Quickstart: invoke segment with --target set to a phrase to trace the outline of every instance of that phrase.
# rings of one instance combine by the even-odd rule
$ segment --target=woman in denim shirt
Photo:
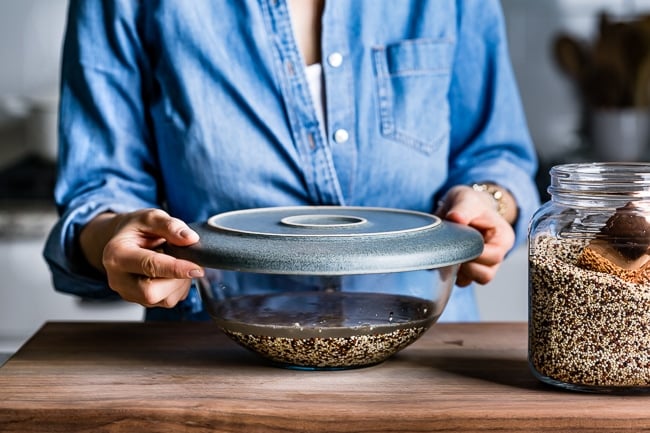
[[[86,297],[120,296],[148,307],[148,319],[205,319],[192,279],[205,273],[201,266],[155,251],[164,242],[188,246],[199,239],[185,222],[205,220],[213,214],[236,209],[293,205],[347,205],[398,208],[437,213],[449,220],[474,227],[484,235],[485,249],[479,258],[462,266],[456,284],[471,287],[455,290],[442,320],[473,320],[478,317],[471,282],[488,283],[507,253],[524,238],[528,221],[539,202],[533,179],[536,161],[508,57],[502,12],[497,0],[326,0],[243,0],[224,2],[210,0],[102,1],[71,0],[64,45],[61,88],[59,176],[55,194],[61,218],[52,231],[44,251],[58,290]]]

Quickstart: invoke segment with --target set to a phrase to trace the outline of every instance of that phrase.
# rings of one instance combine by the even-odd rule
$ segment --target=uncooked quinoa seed
[[[295,338],[245,334],[228,330],[224,330],[232,339],[277,363],[310,368],[349,368],[375,364],[381,362],[417,339],[426,331],[427,327],[413,327],[399,328],[387,333],[367,334],[361,334],[348,337],[323,337]]]
[[[576,266],[576,260],[588,241],[572,239],[559,239],[544,234],[531,239],[531,250],[529,267],[530,301],[529,358],[533,368],[541,375],[563,383],[591,387],[646,387],[650,385],[650,285],[631,283],[610,274],[586,270]]]

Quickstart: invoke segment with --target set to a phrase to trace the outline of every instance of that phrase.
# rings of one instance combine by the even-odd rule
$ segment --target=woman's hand
[[[480,256],[472,261],[462,264],[459,270],[456,283],[459,286],[467,286],[473,281],[482,284],[490,283],[509,250],[513,247],[515,240],[515,234],[512,225],[516,216],[516,205],[513,198],[507,191],[503,191],[510,210],[504,217],[497,212],[494,199],[487,192],[477,191],[468,186],[456,186],[449,190],[436,213],[439,216],[447,220],[475,228],[482,234],[484,241],[484,249]]]
[[[174,258],[159,251],[160,246],[166,242],[180,246],[195,244],[199,239],[198,234],[192,230],[182,221],[158,209],[146,209],[124,214],[103,213],[92,220],[82,231],[80,237],[81,248],[89,263],[106,274],[109,286],[125,300],[138,303],[146,307],[162,307],[171,308],[187,296],[191,283],[191,279],[203,276],[204,272],[201,267],[189,261]]]

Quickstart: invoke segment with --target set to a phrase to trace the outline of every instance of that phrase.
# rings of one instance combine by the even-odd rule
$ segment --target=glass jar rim
[[[640,200],[650,199],[650,163],[636,162],[594,162],[590,163],[575,163],[556,165],[550,169],[551,183],[547,190],[553,198],[572,197],[589,197],[593,198],[602,197],[603,199]]]

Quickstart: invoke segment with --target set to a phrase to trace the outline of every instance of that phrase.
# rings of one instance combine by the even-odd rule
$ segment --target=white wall
[[[67,0],[0,0],[0,167],[4,167],[15,161],[26,153],[26,121],[31,100],[52,95],[58,87],[59,75],[59,61],[67,7]]]
[[[55,85],[58,78],[58,63],[65,18],[67,0],[0,0],[0,58],[3,66],[0,70],[0,95],[15,94],[21,95],[36,90],[40,87],[45,86]]]

